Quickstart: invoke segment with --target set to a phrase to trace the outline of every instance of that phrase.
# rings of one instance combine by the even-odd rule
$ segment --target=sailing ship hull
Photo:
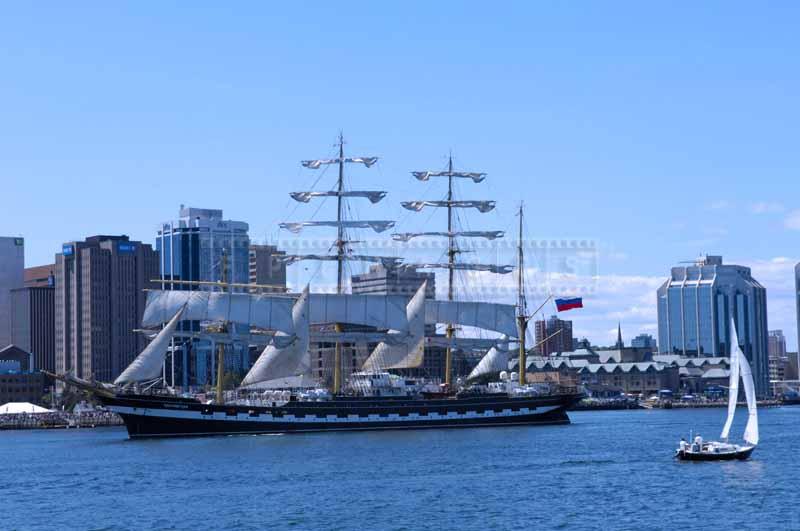
[[[695,452],[680,450],[676,451],[676,458],[685,461],[721,461],[744,460],[748,459],[754,450],[755,446],[751,446],[733,451],[716,453],[712,452]]]
[[[121,416],[131,438],[175,437],[312,432],[448,428],[568,424],[570,420],[565,411],[582,396],[575,394],[546,397],[513,397],[492,395],[479,397],[439,399],[384,398],[338,398],[333,400],[316,402],[292,401],[276,407],[260,407],[244,405],[207,405],[193,400],[141,395],[116,395],[112,397],[98,397],[108,408]]]

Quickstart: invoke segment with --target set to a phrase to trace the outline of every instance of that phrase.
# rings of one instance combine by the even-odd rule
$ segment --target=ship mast
[[[448,177],[448,183],[446,201],[408,201],[401,203],[404,208],[418,212],[427,207],[447,207],[447,232],[402,233],[393,235],[394,240],[406,242],[415,237],[426,236],[446,236],[448,240],[447,263],[403,264],[407,267],[448,269],[448,300],[453,302],[455,293],[454,278],[456,270],[464,270],[483,271],[502,274],[510,273],[514,268],[506,265],[456,263],[456,257],[459,253],[457,238],[483,238],[491,240],[504,236],[503,231],[457,231],[454,222],[454,208],[474,208],[483,214],[495,209],[495,201],[485,200],[455,200],[453,190],[454,178],[470,179],[475,183],[481,183],[487,175],[481,172],[472,172],[456,171],[453,166],[452,154],[450,154],[446,171],[411,171],[412,175],[419,181],[427,181],[432,177]],[[453,340],[455,329],[452,323],[448,323],[446,330],[447,343],[445,355],[445,373],[444,383],[448,388],[452,386],[452,360]]]
[[[217,346],[217,377],[216,404],[223,404],[224,400],[223,384],[224,374],[224,352],[225,348],[224,343],[220,342]],[[222,263],[222,272],[220,285],[224,293],[229,291],[228,282],[228,264],[227,253],[223,248]],[[220,328],[219,333],[224,334],[228,332],[228,322],[224,321]]]
[[[519,385],[526,385],[526,334],[528,322],[524,281],[524,261],[523,238],[523,204],[521,201],[519,209],[518,260],[517,268],[518,276],[518,317],[517,315],[519,334]]]
[[[354,191],[345,189],[344,180],[344,172],[345,164],[352,163],[362,164],[368,168],[377,163],[378,157],[345,157],[343,135],[340,131],[337,143],[338,157],[334,159],[305,160],[300,163],[305,167],[316,170],[323,166],[337,164],[338,174],[336,186],[333,191],[321,192],[315,191],[293,192],[289,195],[296,201],[306,203],[316,197],[328,197],[335,196],[337,201],[337,214],[335,222],[323,221],[289,222],[281,223],[280,227],[295,233],[301,232],[303,227],[320,226],[326,227],[335,226],[337,230],[336,247],[336,255],[288,255],[282,258],[289,264],[302,260],[337,260],[337,281],[336,294],[343,295],[345,290],[344,265],[345,261],[360,261],[380,263],[387,267],[393,267],[401,260],[396,257],[392,257],[351,254],[348,245],[351,241],[347,239],[346,228],[362,229],[369,228],[376,232],[382,232],[394,226],[394,221],[359,221],[346,219],[346,197],[359,197],[368,199],[374,205],[386,196],[386,191]],[[334,323],[337,340],[335,344],[333,367],[333,381],[332,390],[333,394],[339,394],[342,389],[343,380],[342,357],[342,344],[338,337],[343,331],[342,323]]]

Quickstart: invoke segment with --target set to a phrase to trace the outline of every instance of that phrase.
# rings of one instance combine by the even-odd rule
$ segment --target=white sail
[[[418,367],[422,364],[424,348],[425,306],[425,294],[427,283],[425,280],[405,307],[409,333],[405,341],[395,344],[384,342],[379,343],[361,368],[366,371],[376,371],[393,368],[413,368]]]
[[[741,349],[737,348],[740,365],[740,371],[744,387],[748,409],[748,418],[743,437],[745,441],[753,445],[757,445],[759,441],[759,433],[757,413],[757,404],[753,377],[750,365]]]
[[[334,159],[328,159],[306,160],[300,162],[305,167],[311,169],[318,169],[323,165],[338,164],[341,159],[338,158]],[[349,163],[361,163],[368,168],[375,164],[378,160],[378,157],[349,157],[344,159],[344,162]]]
[[[286,347],[280,347],[272,343],[267,346],[242,381],[241,386],[243,387],[264,381],[293,376],[302,375],[310,369],[309,345],[309,297],[308,286],[294,304],[292,312],[293,326],[295,330],[296,340]]]
[[[738,397],[740,366],[740,358],[739,354],[740,350],[738,337],[733,319],[731,319],[730,326],[731,330],[730,357],[730,370],[728,396],[728,414],[721,435],[722,440],[727,440],[735,413]]]
[[[406,310],[407,297],[400,295],[377,296],[373,295],[329,294],[320,294],[316,293],[310,295],[310,322],[315,324],[324,323],[344,323],[371,326],[384,330],[389,329],[407,333],[409,327]]]
[[[380,263],[387,269],[396,268],[403,259],[399,257],[383,256],[353,255],[343,255],[344,260],[351,261],[356,261]],[[277,259],[289,265],[293,264],[299,261],[307,260],[324,261],[338,261],[339,257],[336,255],[328,255],[308,254],[306,255],[285,255],[277,256]]]
[[[231,293],[200,291],[166,290],[154,290],[148,292],[142,325],[147,328],[167,323],[180,308],[185,307],[182,320],[211,321],[226,321],[238,323],[246,323],[259,328],[293,333],[292,315],[293,299],[288,297],[265,294]]]
[[[449,347],[455,349],[469,351],[481,351],[485,352],[501,343],[504,340],[496,338],[495,339],[485,338],[463,337],[453,337],[449,338],[442,336],[437,336],[433,337],[426,337],[425,344],[426,347],[434,347],[445,348]]]
[[[496,373],[508,370],[508,366],[509,354],[507,349],[499,348],[495,346],[491,348],[469,375],[467,379],[473,379],[483,375]]]
[[[383,191],[344,191],[340,192],[336,191],[304,191],[300,192],[291,192],[290,195],[293,199],[299,202],[308,203],[314,197],[362,197],[367,198],[372,204],[377,203],[383,199],[386,196],[387,192]]]
[[[473,182],[478,183],[482,182],[486,178],[486,173],[476,172],[454,172],[442,171],[438,172],[428,171],[415,171],[411,172],[414,177],[421,181],[428,181],[430,177],[441,177],[450,176],[460,178],[468,178],[473,180]]]
[[[355,228],[369,228],[378,233],[383,232],[393,227],[395,223],[394,221],[386,221],[380,220],[364,221],[348,220],[339,222],[335,221],[316,221],[294,222],[286,222],[278,224],[280,227],[296,234],[302,232],[303,227],[332,227]]]
[[[168,323],[121,374],[113,381],[117,385],[150,380],[158,377],[162,371],[162,366],[166,356],[167,349],[177,326],[183,317],[185,306],[177,311]]]
[[[516,305],[481,302],[457,301],[437,301],[427,300],[426,305],[426,324],[449,323],[480,328],[486,330],[491,330],[510,337],[517,337]]]
[[[392,234],[392,238],[397,241],[407,242],[413,238],[420,237],[438,236],[443,237],[449,237],[484,238],[490,240],[501,238],[505,235],[505,231],[456,231],[450,232],[442,231],[440,232],[432,231],[430,232],[408,233],[400,233]]]
[[[411,210],[419,212],[427,206],[440,207],[467,208],[475,208],[482,213],[488,212],[495,209],[496,201],[488,200],[484,201],[472,200],[431,201],[425,200],[411,201],[402,202],[401,205],[408,210]]]
[[[447,269],[489,272],[497,274],[506,274],[510,273],[514,270],[514,266],[506,265],[476,264],[466,263],[456,263],[452,264],[446,263],[419,263],[417,264],[404,264],[405,267],[413,267],[423,269],[427,269],[431,268],[436,269]]]

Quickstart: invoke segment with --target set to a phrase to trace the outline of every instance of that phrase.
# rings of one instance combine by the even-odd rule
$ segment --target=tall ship
[[[452,155],[443,171],[413,171],[416,181],[447,180],[445,199],[402,202],[404,208],[415,213],[431,207],[447,210],[447,230],[392,234],[395,241],[408,242],[415,238],[445,238],[446,261],[409,264],[397,256],[376,256],[354,252],[355,230],[385,232],[395,227],[393,220],[354,220],[347,203],[358,200],[378,204],[388,193],[377,190],[349,190],[345,185],[345,167],[355,164],[370,168],[378,158],[345,156],[345,143],[340,133],[336,158],[301,161],[310,171],[332,166],[339,170],[332,190],[291,192],[291,197],[300,204],[332,197],[336,203],[336,220],[285,222],[280,227],[295,234],[314,227],[333,228],[337,234],[328,254],[296,254],[283,257],[289,264],[307,260],[337,263],[336,292],[313,292],[308,285],[300,293],[276,292],[273,286],[228,283],[227,259],[223,255],[219,282],[202,282],[193,290],[148,290],[141,330],[153,339],[113,383],[88,381],[66,373],[52,376],[91,395],[122,418],[131,438],[338,431],[479,427],[560,424],[570,423],[566,410],[583,396],[574,388],[526,381],[526,335],[528,320],[524,280],[523,211],[520,205],[517,262],[514,266],[460,261],[461,241],[468,239],[493,240],[505,236],[503,231],[458,230],[457,212],[472,208],[483,214],[495,209],[495,201],[459,200],[454,195],[455,181],[482,183],[487,174],[454,170]],[[379,264],[389,270],[446,269],[448,281],[446,300],[425,297],[429,287],[423,281],[414,293],[380,295],[346,293],[345,264],[353,261]],[[212,340],[217,344],[216,389],[213,397],[181,395],[167,387],[164,366],[169,345],[176,340]],[[517,269],[517,304],[478,301],[456,296],[455,273],[469,271],[495,275],[509,275]],[[261,354],[236,389],[225,391],[223,374],[225,345],[235,341],[264,346]],[[419,368],[432,347],[444,354],[444,376],[438,380],[408,377],[408,369]],[[314,379],[312,345],[333,345],[332,379]],[[347,372],[342,368],[344,347],[358,342],[374,346],[358,370]],[[486,353],[469,375],[457,379],[453,366],[454,352],[466,350]],[[508,373],[511,343],[516,344],[519,372]],[[487,337],[458,337],[462,327],[485,332]],[[179,326],[186,321],[202,323],[199,330]]]

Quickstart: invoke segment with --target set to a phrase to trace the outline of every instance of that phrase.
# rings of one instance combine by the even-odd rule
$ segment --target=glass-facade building
[[[769,395],[768,338],[766,289],[752,277],[750,269],[742,266],[723,264],[721,256],[705,256],[692,265],[672,267],[670,278],[657,290],[658,312],[658,343],[660,352],[691,357],[713,357],[730,355],[730,322],[732,316],[736,327],[741,348],[750,362],[753,371],[757,393],[761,396]]]
[[[245,284],[249,283],[249,226],[246,222],[224,220],[222,210],[194,208],[181,206],[179,219],[161,224],[156,237],[156,248],[159,252],[162,287],[166,289],[190,290],[211,289],[200,285],[183,284],[177,281],[221,281],[223,273],[223,254],[228,256],[228,282]],[[216,371],[215,343],[205,340],[194,340],[177,346],[174,352],[172,367],[168,361],[168,382],[172,372],[175,385],[184,386],[215,385]],[[225,363],[227,370],[242,372],[249,368],[248,344],[244,343],[226,347]],[[183,330],[198,330],[200,323],[188,321],[180,324]],[[234,325],[232,332],[247,332],[244,325]]]

